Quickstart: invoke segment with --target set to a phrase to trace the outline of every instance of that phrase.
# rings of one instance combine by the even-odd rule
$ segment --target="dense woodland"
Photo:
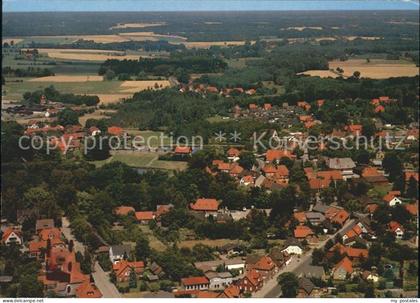
[[[2,22],[4,36],[61,35],[104,34],[119,32],[142,31],[150,31],[150,28],[140,29],[109,29],[118,23],[143,22],[166,22],[167,25],[153,27],[153,31],[159,34],[167,34],[185,36],[192,41],[254,40],[260,37],[291,38],[298,38],[334,36],[388,36],[418,39],[418,24],[419,17],[416,11],[408,12],[389,11],[367,12],[335,12],[333,15],[327,12],[305,11],[291,12],[220,12],[216,14],[207,12],[180,12],[176,13],[158,12],[141,13],[137,12],[87,13],[57,13],[52,16],[47,13],[5,13]],[[322,30],[309,28],[302,30],[293,29],[292,27],[318,27],[322,24]],[[403,18],[405,22],[392,22]],[[27,22],[20,22],[23,18]],[[37,24],[36,28],[31,24]],[[74,22],[75,18],[79,22]],[[211,21],[211,24],[205,23]]]
[[[99,103],[99,96],[83,95],[79,95],[68,93],[61,93],[52,86],[44,88],[44,90],[40,90],[32,92],[28,92],[24,93],[23,98],[24,101],[31,104],[39,104],[43,95],[47,99],[45,100],[49,100],[66,104],[82,105],[93,106]]]

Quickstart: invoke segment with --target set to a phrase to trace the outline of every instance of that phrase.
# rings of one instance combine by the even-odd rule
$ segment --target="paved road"
[[[80,253],[84,254],[85,248],[83,244],[81,242],[77,241],[72,232],[70,228],[70,224],[69,220],[65,217],[62,217],[62,226],[61,230],[67,240],[73,240],[74,244],[74,248],[76,252],[80,252]]]
[[[299,258],[297,256],[293,256],[289,264],[284,267],[271,279],[267,281],[259,291],[253,294],[253,297],[262,298],[278,298],[281,294],[281,289],[277,282],[277,277],[281,274],[285,272],[296,272],[303,267],[311,264],[312,260],[312,253],[313,249],[318,248],[322,248],[326,243],[329,239],[334,239],[336,235],[346,228],[356,220],[349,220],[341,229],[334,234],[329,236],[328,238],[323,241],[319,242],[316,246],[307,252]]]
[[[92,274],[95,284],[102,293],[103,297],[108,298],[120,298],[121,296],[114,284],[109,281],[109,277],[107,273],[103,271],[101,267],[98,262],[95,262],[94,267],[94,271]],[[62,232],[68,240],[73,240],[74,244],[74,248],[76,252],[78,251],[84,253],[85,249],[84,245],[80,242],[75,239],[70,228],[70,222],[66,217],[62,217]]]
[[[94,267],[94,271],[92,274],[93,277],[96,285],[101,292],[104,298],[120,298],[121,296],[116,287],[113,283],[110,282],[108,274],[102,269],[98,262],[95,262]]]

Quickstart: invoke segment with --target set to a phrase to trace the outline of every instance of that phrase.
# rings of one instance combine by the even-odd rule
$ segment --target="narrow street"
[[[74,244],[74,248],[76,252],[80,252],[80,253],[84,254],[85,249],[83,244],[77,240],[76,239],[72,233],[70,226],[70,222],[66,217],[62,217],[62,226],[61,230],[67,240],[73,240]]]
[[[306,266],[307,264],[311,264],[312,260],[312,253],[315,248],[319,249],[320,248],[324,247],[328,240],[334,239],[336,235],[346,228],[356,220],[352,219],[347,222],[341,229],[334,234],[329,236],[328,238],[323,241],[319,242],[317,246],[312,248],[299,258],[296,256],[292,256],[290,263],[284,267],[271,279],[265,282],[265,283],[261,289],[253,294],[253,297],[260,298],[278,298],[281,294],[281,289],[277,282],[277,279],[279,275],[285,272],[296,272],[302,267]]]
[[[92,274],[93,277],[96,285],[101,292],[104,298],[120,298],[121,296],[116,287],[113,283],[110,282],[108,274],[102,269],[98,262],[95,262],[94,267],[94,271]]]
[[[99,263],[95,261],[94,270],[92,274],[95,284],[101,292],[105,298],[120,298],[121,296],[114,284],[109,281],[109,277],[107,273],[103,271]],[[76,252],[80,252],[83,254],[85,250],[84,246],[82,243],[75,239],[70,228],[70,222],[66,217],[62,217],[62,226],[61,230],[64,235],[69,241],[73,240],[74,244],[74,248]]]

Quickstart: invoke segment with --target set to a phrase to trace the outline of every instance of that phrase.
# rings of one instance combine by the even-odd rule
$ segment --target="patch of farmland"
[[[127,93],[133,93],[144,90],[151,89],[160,89],[165,88],[170,86],[170,82],[167,80],[138,80],[134,81],[125,81],[121,84],[120,88],[120,92]]]
[[[135,28],[144,28],[151,27],[162,26],[168,24],[165,22],[157,22],[153,23],[120,23],[116,25],[111,27],[110,29],[118,29]]]
[[[27,81],[34,82],[82,82],[99,81],[103,81],[103,76],[93,75],[53,75],[55,76],[50,76],[35,78],[33,78]]]
[[[45,49],[41,48],[37,50],[42,54],[47,54],[51,58],[73,60],[100,61],[104,61],[108,59],[116,59],[121,60],[125,59],[138,60],[141,55],[127,54],[121,51],[96,50],[68,49]]]
[[[373,59],[369,61],[362,59],[353,59],[345,61],[330,61],[329,66],[330,70],[309,70],[298,74],[317,76],[324,78],[329,77],[338,77],[338,74],[334,72],[338,67],[344,70],[343,77],[351,77],[355,71],[361,72],[361,77],[365,78],[380,79],[384,79],[392,77],[412,77],[418,75],[419,73],[418,67],[412,62],[400,60],[387,60]]]

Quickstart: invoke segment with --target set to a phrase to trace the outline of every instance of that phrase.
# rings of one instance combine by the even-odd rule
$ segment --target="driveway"
[[[323,241],[319,242],[316,246],[308,251],[303,255],[299,258],[296,256],[292,256],[290,263],[282,268],[273,278],[265,282],[265,283],[261,289],[253,294],[253,297],[260,298],[278,298],[281,294],[281,289],[277,282],[277,279],[279,275],[285,272],[298,272],[302,270],[306,266],[312,263],[312,253],[315,248],[319,249],[323,247],[329,239],[334,239],[336,235],[346,228],[351,224],[355,222],[355,219],[350,220],[338,231],[335,234],[331,235]]]

